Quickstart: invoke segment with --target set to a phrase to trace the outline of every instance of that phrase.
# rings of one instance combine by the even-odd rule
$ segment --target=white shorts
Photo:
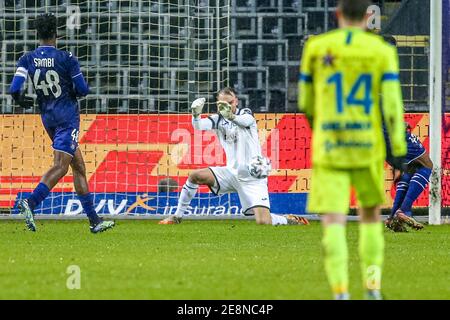
[[[268,189],[267,178],[265,179],[239,180],[236,174],[234,174],[228,167],[210,167],[209,169],[211,170],[216,180],[216,186],[209,189],[215,194],[223,194],[237,192],[242,206],[243,213],[246,214],[246,212],[255,207],[264,207],[270,210],[270,205]]]

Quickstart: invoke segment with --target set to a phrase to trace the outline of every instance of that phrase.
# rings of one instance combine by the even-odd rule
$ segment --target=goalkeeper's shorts
[[[216,181],[216,186],[209,189],[215,194],[238,193],[244,215],[249,214],[250,209],[257,207],[263,207],[270,210],[270,205],[267,178],[263,179],[250,179],[246,181],[239,179],[236,173],[235,173],[227,167],[210,167]]]
[[[327,213],[348,214],[350,205],[350,195],[351,185],[355,189],[359,207],[367,208],[384,204],[385,200],[384,173],[384,162],[377,162],[366,168],[350,169],[341,169],[319,166],[312,167],[311,189],[308,197],[307,206],[307,212],[312,213],[323,214]]]

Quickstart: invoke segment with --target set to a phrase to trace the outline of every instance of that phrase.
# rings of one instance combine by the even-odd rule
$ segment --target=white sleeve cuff
[[[28,74],[28,73],[27,69],[26,69],[22,67],[18,67],[16,71],[15,76],[19,76],[22,77],[27,78]]]

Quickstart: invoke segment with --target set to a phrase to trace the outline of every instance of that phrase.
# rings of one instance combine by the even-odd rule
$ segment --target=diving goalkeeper
[[[226,154],[227,164],[222,167],[212,167],[196,170],[190,173],[188,179],[182,188],[177,208],[175,214],[161,221],[160,224],[177,224],[182,222],[182,217],[196,193],[200,185],[207,185],[213,194],[222,194],[237,192],[245,215],[254,215],[258,224],[284,225],[289,224],[310,224],[305,218],[294,215],[286,216],[271,214],[267,181],[267,176],[270,170],[270,164],[267,159],[262,156],[258,135],[256,120],[250,108],[238,108],[239,101],[232,88],[224,88],[217,93],[217,99],[218,113],[211,115],[206,118],[201,118],[202,110],[206,100],[202,97],[194,101],[191,106],[192,114],[192,124],[195,130],[211,130],[215,132]],[[254,170],[249,170],[251,163]]]
[[[324,231],[323,244],[325,251],[325,270],[335,299],[349,299],[348,254],[346,235],[346,218],[349,208],[351,185],[355,188],[359,204],[360,225],[359,244],[363,281],[367,299],[381,300],[381,275],[384,252],[383,226],[380,216],[380,205],[385,202],[384,179],[384,161],[386,153],[382,125],[382,110],[391,142],[393,167],[401,167],[406,153],[405,135],[397,53],[395,47],[389,45],[380,37],[364,31],[367,24],[366,11],[371,2],[367,0],[338,0],[337,14],[339,29],[311,38],[306,42],[303,54],[299,79],[299,106],[309,119],[313,132],[313,168],[311,186],[307,208],[308,212],[321,214]],[[380,104],[380,93],[383,97],[383,105]]]

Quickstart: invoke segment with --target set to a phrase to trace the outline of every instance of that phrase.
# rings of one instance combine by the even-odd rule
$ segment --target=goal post
[[[448,10],[448,0],[431,1],[430,10],[430,61],[429,71],[430,122],[429,128],[430,144],[430,156],[434,166],[430,180],[429,215],[429,224],[441,224],[442,196],[442,176],[443,172],[442,167],[442,143],[443,125],[442,121],[445,116],[445,89],[443,85],[443,62],[442,58],[444,41],[449,41],[443,37],[443,32],[444,28],[443,21],[443,14],[448,19],[448,12],[443,12],[444,7]]]

